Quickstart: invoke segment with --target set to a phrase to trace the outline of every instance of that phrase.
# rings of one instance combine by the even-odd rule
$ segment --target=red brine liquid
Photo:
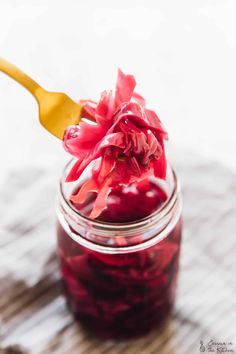
[[[179,220],[174,226],[171,232],[162,240],[153,246],[136,251],[117,254],[102,253],[92,250],[81,245],[70,237],[59,223],[58,226],[58,249],[64,288],[68,305],[80,323],[97,335],[107,338],[116,338],[129,337],[141,335],[162,323],[168,316],[174,302],[178,269],[181,232],[181,221]],[[119,187],[112,191],[108,198],[107,206],[98,219],[104,223],[129,223],[148,217],[162,206],[167,198],[165,192],[155,183],[149,182],[127,187]],[[91,210],[90,205],[95,198],[92,194],[86,204],[74,205],[80,213],[88,215]],[[141,234],[136,236],[136,244],[146,243]],[[120,239],[117,247],[128,246],[126,239]]]

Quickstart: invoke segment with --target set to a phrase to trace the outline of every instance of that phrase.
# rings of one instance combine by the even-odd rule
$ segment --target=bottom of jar
[[[166,324],[170,319],[174,303],[166,303],[163,308],[163,304],[153,312],[154,310],[133,308],[130,317],[126,314],[125,319],[120,318],[115,320],[107,318],[106,313],[104,316],[96,317],[92,314],[79,312],[73,298],[68,295],[64,286],[64,294],[65,292],[67,306],[69,310],[73,315],[76,321],[89,333],[101,339],[129,339],[142,337],[152,331],[161,331]]]

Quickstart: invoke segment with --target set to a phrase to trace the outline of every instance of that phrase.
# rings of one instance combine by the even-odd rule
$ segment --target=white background
[[[235,152],[236,148],[235,130],[236,110],[236,0],[179,0],[151,1],[133,0],[120,1],[90,0],[83,1],[25,0],[21,1],[0,0],[0,55],[11,61],[31,76],[48,90],[67,92],[73,99],[86,98],[97,98],[102,90],[114,87],[117,68],[120,67],[124,72],[134,74],[138,84],[137,91],[146,97],[149,108],[155,109],[168,129],[172,146],[183,145],[191,150],[195,150],[236,168]],[[55,164],[66,158],[59,141],[51,136],[39,125],[37,107],[36,103],[29,93],[9,78],[0,73],[0,128],[1,180],[11,168],[33,164]]]

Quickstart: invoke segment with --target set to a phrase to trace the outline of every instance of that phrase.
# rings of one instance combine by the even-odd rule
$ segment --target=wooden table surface
[[[56,240],[54,226],[55,221],[54,208],[57,178],[53,169],[22,168],[12,172],[1,189],[0,208],[0,323],[0,354],[16,354],[20,353],[41,354],[155,354],[187,354],[200,353],[200,341],[202,341],[206,352],[217,352],[217,345],[207,346],[210,341],[225,342],[227,349],[235,352],[236,334],[236,286],[235,277],[236,265],[235,261],[236,201],[236,175],[221,165],[183,151],[178,157],[175,164],[182,181],[184,197],[184,235],[181,259],[181,267],[176,305],[171,320],[161,332],[155,331],[140,339],[125,341],[100,340],[91,336],[76,324],[67,309],[60,288],[58,266],[55,252]]]

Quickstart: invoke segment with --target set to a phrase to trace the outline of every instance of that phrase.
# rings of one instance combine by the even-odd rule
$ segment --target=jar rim
[[[104,221],[90,219],[90,218],[80,213],[69,201],[66,197],[63,188],[65,181],[65,175],[67,175],[68,170],[70,166],[75,159],[71,159],[66,165],[64,169],[62,177],[60,178],[59,193],[59,198],[64,210],[68,213],[73,217],[83,222],[89,223],[90,226],[96,229],[106,231],[112,230],[113,232],[122,230],[127,231],[139,228],[139,229],[145,227],[146,225],[150,225],[151,219],[156,223],[166,216],[175,205],[181,189],[180,182],[174,170],[170,164],[167,165],[173,177],[174,185],[172,192],[163,204],[156,210],[151,214],[141,219],[133,221],[121,223],[104,222]]]

